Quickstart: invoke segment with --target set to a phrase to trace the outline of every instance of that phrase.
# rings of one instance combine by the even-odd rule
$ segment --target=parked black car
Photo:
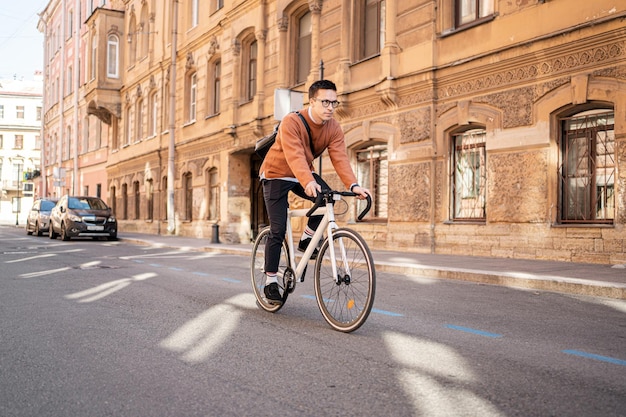
[[[34,233],[38,236],[42,236],[43,233],[49,231],[49,220],[50,212],[57,202],[57,199],[49,198],[40,198],[35,200],[28,215],[26,223],[26,231],[29,236]]]
[[[109,240],[117,240],[117,222],[110,207],[108,207],[104,201],[97,197],[83,196],[72,196],[64,195],[57,203],[51,212],[50,219],[50,230],[49,235],[51,239],[55,239],[60,235],[63,240],[68,240],[73,237],[108,237]]]

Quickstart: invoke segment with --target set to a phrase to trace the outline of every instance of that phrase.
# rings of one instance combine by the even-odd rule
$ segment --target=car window
[[[84,209],[89,210],[87,209],[103,210],[108,208],[105,203],[101,200],[97,198],[69,198],[68,209]]]
[[[43,200],[45,201],[41,201],[41,206],[40,210],[45,211],[50,211],[55,206],[55,202],[53,201],[47,200]]]

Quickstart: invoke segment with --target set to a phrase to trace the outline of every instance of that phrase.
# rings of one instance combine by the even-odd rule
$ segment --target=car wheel
[[[54,230],[52,223],[51,221],[49,229],[49,238],[54,240],[55,238],[56,240],[57,235]]]
[[[61,239],[64,241],[69,241],[70,239],[70,238],[67,234],[66,227],[64,223],[62,223],[61,226]]]
[[[28,222],[27,221],[26,227],[26,231],[27,235],[32,235],[33,232],[30,230]]]
[[[38,236],[42,236],[43,234],[39,227],[39,223],[37,222],[36,221],[35,226],[34,233]]]
[[[108,240],[111,241],[116,241],[117,239],[117,233],[113,234],[112,233],[109,237],[108,235]]]

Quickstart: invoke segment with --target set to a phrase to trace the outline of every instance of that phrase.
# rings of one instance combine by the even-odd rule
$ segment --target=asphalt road
[[[0,226],[0,416],[331,416],[624,416],[626,412],[626,301],[566,295],[379,272],[375,308],[364,326],[350,335],[333,331],[324,321],[315,304],[311,271],[280,312],[272,315],[257,308],[250,288],[248,258],[240,256],[177,250],[106,241],[74,240],[69,242],[25,235],[24,230]]]

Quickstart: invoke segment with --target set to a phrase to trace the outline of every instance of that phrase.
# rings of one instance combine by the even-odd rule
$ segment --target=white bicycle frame
[[[334,248],[333,234],[333,230],[338,229],[335,218],[334,209],[332,202],[328,202],[325,207],[318,208],[312,215],[324,215],[308,246],[298,263],[295,262],[295,255],[294,244],[291,221],[292,218],[305,217],[310,209],[302,209],[288,210],[286,233],[288,240],[289,259],[292,265],[296,265],[295,272],[296,282],[304,282],[303,272],[307,266],[313,252],[318,245],[318,243],[323,241],[323,235],[326,231],[329,243],[329,251],[333,276],[337,282],[338,278],[336,259]],[[344,262],[344,269],[346,274],[350,274],[350,272],[345,255],[345,248],[340,240],[340,248]],[[342,199],[340,195],[333,194],[333,200],[337,201]]]

